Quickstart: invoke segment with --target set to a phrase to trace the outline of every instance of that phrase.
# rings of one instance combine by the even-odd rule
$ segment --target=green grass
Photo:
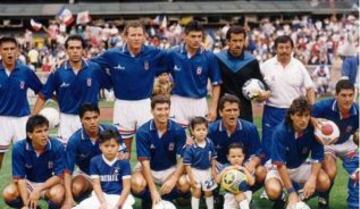
[[[348,176],[342,167],[340,159],[338,162],[338,174],[333,188],[331,194],[331,209],[347,209],[346,199],[347,195],[347,186]],[[0,172],[0,190],[2,191],[6,185],[10,184],[11,178],[11,152],[9,151],[5,156],[4,163],[1,171]],[[252,209],[267,209],[271,208],[272,202],[258,198],[262,191],[262,189],[253,195],[253,200]],[[317,208],[317,202],[315,198],[307,202],[311,208]],[[0,209],[10,209],[5,204],[1,194],[0,203]],[[136,163],[136,154],[134,149],[132,153],[131,165],[134,166]],[[257,127],[261,127],[261,119],[256,117],[255,122]],[[135,204],[134,209],[141,209],[140,201],[138,199]],[[50,133],[56,133],[53,129]],[[183,209],[191,208],[190,206],[188,207],[184,207]],[[261,129],[259,129],[259,133],[261,133]],[[108,120],[103,122],[109,122]]]

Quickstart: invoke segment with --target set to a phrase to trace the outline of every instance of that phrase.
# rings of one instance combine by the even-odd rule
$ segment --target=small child
[[[132,209],[132,205],[135,203],[134,199],[130,194],[130,186],[131,170],[129,161],[125,160],[118,160],[117,156],[120,144],[119,143],[119,133],[114,130],[107,130],[100,133],[99,139],[101,154],[92,158],[90,162],[90,175],[92,179],[93,193],[90,197],[81,202],[75,209],[87,209],[91,208],[108,209]]]
[[[168,73],[161,73],[155,80],[153,90],[153,95],[164,95],[169,97],[173,87],[173,82],[172,82],[170,77]]]
[[[241,171],[246,175],[247,185],[251,186],[255,184],[255,177],[243,166],[245,155],[244,149],[242,145],[238,143],[233,143],[229,145],[228,150],[227,158],[230,164],[231,165],[222,170],[220,174],[216,177],[216,181],[219,183],[221,182],[224,174],[228,169],[233,169],[235,168]],[[242,191],[237,194],[233,194],[228,192],[225,193],[224,198],[224,209],[249,209],[252,196],[252,193],[250,189],[246,191]]]
[[[190,132],[193,138],[194,143],[191,145],[187,145],[184,151],[184,156],[183,160],[191,187],[192,191],[192,196],[191,203],[192,209],[198,209],[200,204],[201,190],[204,191],[205,198],[206,204],[208,209],[214,209],[214,201],[212,191],[218,186],[214,180],[215,174],[215,165],[216,154],[214,146],[212,142],[207,138],[208,130],[208,124],[206,119],[202,117],[196,117],[191,120],[190,125]]]

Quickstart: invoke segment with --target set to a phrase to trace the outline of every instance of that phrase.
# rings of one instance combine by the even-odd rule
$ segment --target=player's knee
[[[258,166],[256,169],[255,174],[256,178],[256,182],[259,183],[263,183],[265,180],[267,173],[267,171],[265,167],[263,166]]]
[[[48,199],[54,203],[60,206],[63,201],[65,196],[65,190],[63,186],[59,184],[57,185],[56,185],[51,188],[50,189],[48,195],[49,193]]]
[[[81,193],[84,192],[85,188],[84,190],[84,184],[83,184],[80,182],[73,182],[72,185],[71,190],[72,188],[72,193],[75,198],[79,196],[80,196]]]
[[[325,160],[323,164],[323,168],[324,170],[327,174],[330,179],[330,180],[334,180],[336,176],[337,172],[336,162],[332,156],[328,155],[326,155]]]
[[[131,188],[133,193],[138,194],[142,192],[145,188],[147,184],[146,181],[140,172],[137,172],[133,174],[131,180]]]
[[[265,190],[270,200],[275,200],[279,198],[282,192],[282,187],[279,181],[275,179],[271,179],[267,181],[265,185]]]
[[[185,176],[186,175],[182,175],[179,179],[176,186],[179,191],[183,193],[185,193],[189,191],[190,189],[190,185]]]
[[[325,192],[326,191],[330,188],[331,182],[329,177],[325,172],[321,171],[318,177],[318,181],[317,190],[321,192]]]
[[[194,188],[192,191],[192,196],[199,199],[201,196],[201,190],[198,188]]]
[[[19,197],[19,194],[15,185],[13,184],[6,186],[5,189],[3,191],[3,197],[5,202],[14,200]]]

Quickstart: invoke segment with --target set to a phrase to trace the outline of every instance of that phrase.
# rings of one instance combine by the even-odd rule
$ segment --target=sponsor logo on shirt
[[[175,65],[173,70],[176,71],[180,71],[181,69],[179,66]]]
[[[155,149],[156,147],[152,144],[151,143],[150,149]]]
[[[114,66],[114,69],[119,70],[125,70],[125,67],[119,64],[116,66]]]
[[[65,82],[63,82],[60,86],[60,88],[65,88],[70,86],[70,84]]]

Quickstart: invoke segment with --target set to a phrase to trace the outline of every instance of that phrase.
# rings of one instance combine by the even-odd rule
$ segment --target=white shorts
[[[79,203],[76,207],[73,207],[73,209],[97,209],[100,207],[100,203],[95,193],[96,192],[92,192],[92,195],[88,198]],[[119,199],[120,195],[109,194],[103,193],[106,201],[108,205],[108,208],[114,208],[114,207],[117,203]],[[122,209],[130,209],[134,208],[131,206],[136,202],[131,194],[129,194],[122,207]]]
[[[183,126],[187,127],[190,121],[190,120],[196,116],[200,116],[205,117],[208,113],[208,105],[206,97],[202,98],[192,98],[184,97],[176,95],[172,95],[171,97],[171,101],[170,116],[174,118],[176,122]]]
[[[171,175],[175,173],[176,169],[176,166],[174,166],[164,170],[158,171],[151,170],[152,177],[156,185],[162,185]],[[137,163],[135,166],[134,171],[142,171],[142,167],[141,163]]]
[[[78,115],[74,115],[70,114],[60,113],[60,122],[58,131],[58,135],[60,139],[63,143],[67,144],[68,140],[74,132],[75,132],[82,127],[82,125],[80,119]]]
[[[217,185],[215,181],[212,177],[211,173],[211,169],[203,170],[192,168],[192,172],[197,183],[196,187],[202,189],[202,191],[213,191],[217,186]],[[189,178],[187,175],[187,179],[189,180]]]
[[[27,191],[30,193],[36,189],[37,188],[41,187],[44,183],[42,182],[38,183],[32,182],[26,179],[26,183]],[[40,195],[42,196],[40,197],[44,199],[45,198],[45,194],[47,190],[43,190]]]
[[[297,168],[291,169],[287,169],[289,176],[291,180],[297,183],[303,184],[310,178],[311,174],[311,169],[312,165],[311,162],[305,162],[302,164]],[[268,166],[268,161],[266,166],[268,171],[265,181],[265,183],[268,179],[275,178],[281,181],[282,182],[281,178],[275,165]]]
[[[29,117],[29,116],[18,117],[4,116],[0,116],[0,153],[6,152],[10,146],[11,142],[15,143],[15,142],[26,138],[26,124]]]
[[[147,99],[132,101],[115,99],[113,118],[113,124],[119,127],[119,131],[121,135],[124,139],[133,137],[137,128],[152,119],[151,108],[151,102],[149,98]]]
[[[224,196],[224,209],[241,209],[239,205],[239,204],[238,200],[237,202],[234,195],[230,193],[225,193]],[[245,195],[247,200],[249,203],[250,204],[252,197],[252,193],[251,191],[248,191],[244,192],[244,196]]]
[[[325,154],[329,154],[333,156],[336,160],[336,157],[340,157],[342,160],[346,158],[347,154],[351,153],[357,150],[357,145],[353,142],[353,138],[352,135],[351,135],[348,140],[341,144],[337,144],[327,145],[324,146],[324,150]]]

